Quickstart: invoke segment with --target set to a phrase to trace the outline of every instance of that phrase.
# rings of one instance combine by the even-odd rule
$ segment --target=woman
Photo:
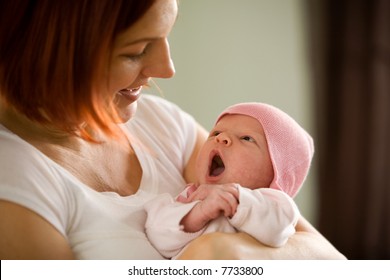
[[[194,160],[207,134],[192,118],[172,104],[159,98],[140,94],[142,89],[152,77],[171,78],[174,74],[167,38],[177,16],[177,0],[123,1],[49,1],[21,1],[0,4],[0,13],[0,255],[1,259],[155,259],[162,258],[149,243],[144,234],[145,213],[142,205],[159,193],[166,192],[176,195],[186,183],[194,180]],[[245,235],[211,235],[195,241],[183,257],[194,258],[343,258],[339,253],[306,223],[300,222],[297,228],[298,232],[285,247],[277,251],[269,250]],[[198,242],[203,246],[201,256]],[[224,250],[213,250],[223,245]]]

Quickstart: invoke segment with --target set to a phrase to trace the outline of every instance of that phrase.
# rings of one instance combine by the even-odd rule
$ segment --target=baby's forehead
[[[216,124],[222,123],[226,124],[227,123],[241,122],[248,123],[256,123],[254,122],[261,124],[258,119],[255,118],[249,115],[238,113],[229,113],[221,116]]]
[[[264,130],[262,125],[260,121],[255,118],[254,117],[242,114],[226,114],[221,117],[218,121],[214,127],[214,129],[222,128],[223,129],[229,129],[237,131],[251,131],[257,133],[264,134]]]

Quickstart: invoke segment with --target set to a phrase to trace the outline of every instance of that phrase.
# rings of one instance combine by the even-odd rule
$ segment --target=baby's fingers
[[[210,189],[208,189],[212,186],[206,185],[200,185],[197,189],[192,192],[188,197],[188,200],[191,202],[197,200],[203,200],[208,197],[209,192],[210,194]]]
[[[207,217],[207,220],[210,220],[215,219],[222,215],[224,216],[228,216],[232,215],[231,213],[232,209],[231,205],[228,204],[226,200],[222,199],[217,200],[211,199],[207,199],[203,201],[200,204],[201,209],[205,217]]]
[[[231,217],[236,213],[237,209],[239,203],[236,197],[230,193],[225,193],[221,198],[223,199],[228,208],[225,209],[224,214],[225,217]]]

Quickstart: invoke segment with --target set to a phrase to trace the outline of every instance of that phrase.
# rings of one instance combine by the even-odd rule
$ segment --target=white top
[[[177,202],[169,194],[164,194],[159,196],[145,204],[145,208],[147,213],[146,230],[147,235],[151,243],[159,250],[161,254],[167,258],[173,258],[177,257],[189,242],[202,234],[214,232],[221,232],[232,233],[240,231],[245,232],[249,234],[264,244],[273,247],[279,247],[284,245],[287,241],[289,237],[295,233],[295,228],[299,215],[299,211],[292,198],[282,191],[268,188],[262,188],[253,190],[236,185],[239,191],[239,204],[236,212],[232,218],[227,218],[223,216],[211,221],[208,225],[199,231],[194,233],[185,232],[180,224],[181,219],[200,201],[185,204]],[[181,194],[186,196],[186,190]]]
[[[182,192],[185,182],[182,176],[184,168],[190,157],[194,147],[196,136],[196,124],[193,118],[171,103],[158,97],[144,94],[139,101],[136,116],[124,126],[135,139],[131,141],[142,168],[143,174],[139,190],[135,195],[123,197],[113,192],[98,192],[80,182],[76,177],[46,156],[34,147],[17,136],[0,124],[0,199],[11,201],[30,209],[43,217],[65,236],[78,259],[162,259],[161,255],[152,246],[145,235],[144,227],[146,216],[143,205],[158,194],[165,193],[175,196]]]

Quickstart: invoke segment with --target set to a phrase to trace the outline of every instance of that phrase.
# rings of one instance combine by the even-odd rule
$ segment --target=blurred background
[[[310,173],[296,200],[302,214],[344,254],[351,259],[390,259],[390,147],[390,43],[390,1],[384,0],[239,0],[179,0],[179,17],[170,37],[171,50],[176,69],[176,76],[169,80],[155,80],[161,91],[151,90],[174,102],[191,114],[207,129],[211,128],[216,117],[225,107],[238,102],[256,101],[270,103],[282,109],[298,121],[315,139],[316,152]]]

